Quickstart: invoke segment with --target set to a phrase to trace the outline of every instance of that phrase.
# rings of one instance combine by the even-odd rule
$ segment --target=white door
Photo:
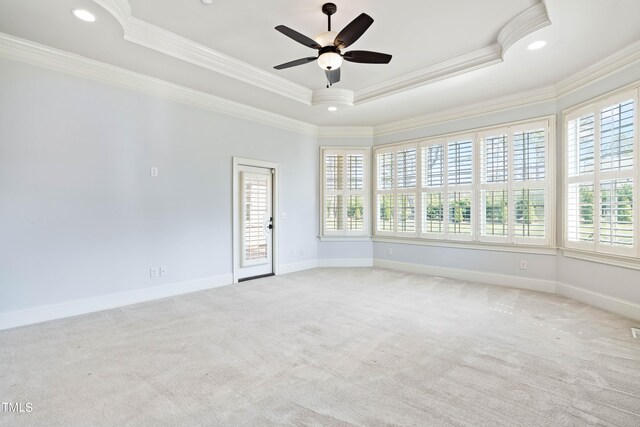
[[[273,245],[273,173],[271,168],[265,168],[240,165],[237,170],[237,177],[239,197],[237,199],[240,204],[238,211],[239,219],[237,257],[239,264],[236,276],[238,280],[274,274],[272,253]]]

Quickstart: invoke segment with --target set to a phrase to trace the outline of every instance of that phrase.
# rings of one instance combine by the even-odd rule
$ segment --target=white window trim
[[[443,158],[444,167],[443,188],[443,207],[444,239],[454,241],[473,241],[477,240],[477,225],[476,216],[477,206],[476,195],[477,179],[476,168],[478,155],[477,148],[477,135],[473,133],[465,133],[445,138]],[[472,158],[471,162],[472,168],[472,178],[470,184],[451,184],[448,182],[449,176],[448,166],[449,156],[449,144],[459,142],[465,142],[471,140]],[[471,203],[471,216],[470,220],[471,234],[453,233],[449,231],[449,196],[454,192],[469,192]]]
[[[373,241],[394,241],[418,244],[429,244],[445,246],[449,244],[462,244],[480,248],[484,247],[491,248],[499,247],[512,248],[538,247],[542,250],[555,248],[556,223],[555,219],[556,205],[556,167],[555,163],[556,143],[556,115],[547,116],[514,122],[422,139],[387,144],[373,147],[372,166],[374,175],[372,181],[372,199],[375,200],[376,208],[373,231]],[[519,182],[518,187],[545,188],[545,239],[519,238],[511,238],[506,241],[492,241],[480,237],[480,213],[479,209],[480,185],[480,145],[479,138],[481,134],[494,133],[506,128],[510,139],[517,130],[531,130],[538,126],[547,129],[545,153],[545,179],[540,187],[530,182]],[[377,190],[378,180],[377,155],[394,151],[417,144],[417,164],[416,235],[408,236],[393,232],[378,231],[377,222],[377,195],[387,193],[391,194],[395,190]],[[448,233],[448,209],[444,208],[448,203],[448,173],[447,168],[448,142],[460,141],[466,138],[473,140],[473,179],[471,185],[455,186],[457,191],[471,191],[472,217],[472,236]],[[422,187],[422,149],[429,146],[443,144],[443,187]],[[443,199],[443,233],[422,233],[422,193],[441,192]],[[514,181],[510,170],[509,182]],[[509,157],[513,156],[511,143]],[[513,233],[511,223],[508,232]],[[511,159],[509,168],[514,167]],[[513,197],[511,191],[509,197]]]
[[[513,162],[509,161],[513,156],[513,149],[510,143],[510,131],[508,127],[503,127],[484,131],[477,133],[477,160],[475,164],[475,169],[477,173],[477,185],[478,205],[476,214],[478,226],[478,242],[500,243],[507,244],[511,242],[513,231],[508,220],[507,225],[507,236],[482,235],[484,221],[483,220],[484,215],[483,211],[484,201],[482,197],[482,191],[496,191],[503,190],[507,191],[507,219],[511,218],[513,206],[512,195],[512,186],[513,180],[510,179],[513,169]],[[507,139],[507,178],[505,182],[493,183],[482,183],[483,165],[483,157],[484,142],[487,137],[499,136],[500,135],[505,135]]]
[[[419,171],[418,169],[419,181],[418,187],[420,192],[419,207],[419,216],[416,212],[419,222],[417,226],[418,236],[425,239],[435,239],[444,240],[447,230],[445,211],[446,179],[447,179],[446,168],[446,140],[442,138],[426,140],[418,144]],[[426,187],[423,183],[422,159],[423,161],[422,151],[430,146],[442,146],[442,174],[441,178],[442,182],[439,187]],[[443,206],[442,233],[436,233],[424,232],[422,223],[423,217],[423,202],[422,194],[428,194],[431,193],[440,193]]]
[[[567,256],[591,260],[600,256],[602,262],[629,267],[627,262],[622,260],[637,260],[640,256],[640,211],[638,204],[640,197],[640,139],[638,135],[640,116],[639,108],[640,88],[637,84],[633,90],[626,89],[602,96],[585,104],[563,111],[563,139],[564,143],[563,152],[563,187],[564,191],[563,204],[563,247]],[[634,133],[634,168],[626,171],[600,171],[601,109],[631,99],[635,101]],[[633,206],[634,212],[633,216],[634,232],[633,247],[629,248],[607,245],[599,242],[600,226],[599,219],[600,187],[602,181],[613,179],[625,179],[632,178],[634,183]],[[569,212],[569,185],[583,183],[594,184],[594,242],[578,242],[569,240],[568,216]],[[588,114],[594,114],[594,172],[589,174],[569,176],[569,135],[568,122]]]
[[[372,185],[371,184],[371,148],[367,147],[337,146],[321,146],[319,159],[320,177],[320,201],[319,205],[320,211],[320,220],[319,237],[321,241],[365,241],[371,239],[371,203],[370,198]],[[344,230],[325,232],[325,219],[324,215],[326,190],[325,189],[325,155],[330,155],[332,154],[342,155],[345,160],[345,165],[343,165],[343,189],[333,192],[342,194],[344,202],[343,206]],[[346,229],[347,219],[347,197],[352,194],[363,195],[363,220],[364,224],[363,231],[351,231]],[[363,156],[363,190],[349,190],[347,187],[347,181],[346,177],[347,171],[346,156],[350,154],[359,154]]]

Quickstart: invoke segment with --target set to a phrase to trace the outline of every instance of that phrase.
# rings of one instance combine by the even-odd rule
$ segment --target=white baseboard
[[[483,272],[476,271],[455,269],[418,264],[378,259],[374,259],[373,262],[374,267],[384,268],[409,272],[449,278],[466,281],[530,290],[551,293],[555,293],[556,289],[556,285],[555,281]]]
[[[318,261],[315,259],[311,260],[303,261],[302,262],[280,265],[279,268],[278,274],[285,274],[316,268],[318,265]]]
[[[586,304],[600,308],[635,320],[640,321],[640,305],[635,303],[578,287],[564,283],[557,283],[557,294],[582,302]]]
[[[231,284],[233,279],[231,274],[223,275],[189,281],[175,283],[106,295],[56,304],[36,307],[12,312],[0,313],[0,330],[12,328],[57,319],[85,314],[158,299],[219,287]]]
[[[554,281],[529,278],[474,271],[453,269],[433,266],[378,259],[373,260],[374,267],[384,268],[420,274],[424,274],[480,283],[558,294],[619,315],[640,321],[640,305],[635,303],[564,283],[558,283]]]
[[[318,267],[373,267],[373,258],[326,258],[324,259],[318,259]]]
[[[640,305],[635,303],[588,290],[565,283],[557,283],[552,281],[491,273],[456,269],[378,259],[356,258],[352,259],[321,259],[281,265],[279,274],[284,274],[321,267],[377,267],[494,285],[558,294],[636,320],[640,321]],[[85,314],[173,296],[224,286],[232,284],[232,274],[218,276],[118,293],[10,312],[0,313],[0,330],[12,328],[57,319]]]

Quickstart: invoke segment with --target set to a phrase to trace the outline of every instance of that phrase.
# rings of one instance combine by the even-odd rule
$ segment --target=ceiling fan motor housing
[[[322,12],[327,15],[330,16],[336,13],[337,9],[337,6],[333,3],[325,3],[322,7]]]

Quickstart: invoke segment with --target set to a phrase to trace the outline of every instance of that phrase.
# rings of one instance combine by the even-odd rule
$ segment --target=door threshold
[[[239,279],[238,280],[239,283],[251,280],[275,276],[275,274],[273,273],[269,273],[267,274],[259,275],[255,276],[247,277]]]

